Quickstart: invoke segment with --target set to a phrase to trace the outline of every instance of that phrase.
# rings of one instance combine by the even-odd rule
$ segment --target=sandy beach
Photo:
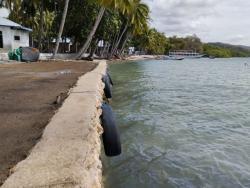
[[[140,60],[155,59],[158,57],[155,55],[132,55],[134,56],[130,56],[126,58],[126,60],[133,61]]]

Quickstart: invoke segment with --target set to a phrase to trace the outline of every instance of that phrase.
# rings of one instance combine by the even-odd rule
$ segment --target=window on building
[[[14,36],[14,40],[16,40],[20,41],[20,36]]]
[[[0,48],[3,48],[3,38],[2,31],[0,31]]]

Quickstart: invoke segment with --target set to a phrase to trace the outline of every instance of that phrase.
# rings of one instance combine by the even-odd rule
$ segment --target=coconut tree
[[[70,0],[65,0],[65,4],[62,17],[60,26],[59,31],[56,42],[56,44],[53,54],[52,58],[55,58],[56,53],[57,54],[59,46],[59,44],[63,31],[66,18],[68,9],[69,1]]]
[[[123,11],[127,11],[126,10],[127,3],[131,0],[119,0],[121,1],[115,0],[98,0],[98,3],[101,7],[95,21],[94,26],[93,26],[91,31],[88,36],[86,41],[85,42],[83,46],[79,51],[79,52],[76,57],[76,59],[77,59],[81,58],[84,53],[86,52],[90,45],[93,38],[100,23],[102,19],[105,12],[106,8],[116,9],[119,7],[123,7],[121,8]]]
[[[121,45],[120,45],[121,47],[118,53],[120,57],[122,55],[124,50],[127,43],[132,37],[133,36],[137,38],[139,37],[140,43],[142,43],[144,47],[148,42],[149,35],[148,37],[149,30],[148,25],[144,25],[143,27],[137,28],[138,26],[133,24],[133,25],[130,26],[126,33],[124,37]]]
[[[14,0],[0,0],[0,7],[4,7],[10,10],[11,12],[12,8],[12,5]]]
[[[47,10],[43,12],[45,13],[44,14],[43,19],[44,19],[43,24],[44,22],[43,29],[44,29],[43,36],[46,40],[43,43],[43,48],[44,50],[45,44],[46,41],[47,43],[47,48],[45,48],[48,52],[50,50],[49,48],[51,36],[53,35],[52,27],[56,16],[55,13],[55,12]],[[32,34],[33,38],[39,38],[40,32],[39,34],[40,24],[40,13],[41,12],[37,11],[35,17],[34,15],[33,23],[32,27],[34,32]]]
[[[131,6],[126,13],[127,22],[118,40],[115,45],[114,49],[111,52],[111,57],[117,52],[119,45],[122,40],[123,37],[124,39],[125,40],[123,41],[127,41],[130,34],[129,35],[128,29],[131,29],[133,34],[136,34],[146,30],[147,26],[148,26],[149,14],[149,7],[144,3],[143,3],[139,0],[133,0],[133,3],[130,4]],[[125,32],[128,35],[124,37]],[[121,45],[124,47],[126,43]]]
[[[44,37],[44,32],[45,30],[44,25],[46,24],[45,21],[45,16],[47,9],[51,9],[49,7],[54,4],[54,1],[50,0],[21,0],[22,2],[22,7],[24,14],[23,16],[24,18],[27,13],[27,16],[30,16],[31,21],[38,12],[39,12],[39,26],[38,43],[38,47],[41,51],[42,47],[42,41]],[[33,27],[32,24],[29,26]],[[7,0],[9,1],[11,0]],[[18,0],[14,0],[16,1]]]

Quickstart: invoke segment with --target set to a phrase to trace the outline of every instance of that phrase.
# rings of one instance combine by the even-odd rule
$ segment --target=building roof
[[[0,18],[0,26],[12,27],[18,29],[30,32],[32,32],[32,29],[21,26],[21,25],[14,22],[8,19],[1,17]]]

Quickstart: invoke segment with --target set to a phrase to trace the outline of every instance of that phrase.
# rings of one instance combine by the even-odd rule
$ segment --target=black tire
[[[105,153],[107,156],[112,157],[117,156],[121,154],[121,145],[119,132],[117,126],[115,122],[114,116],[112,110],[112,108],[107,104],[103,104],[102,107],[102,114],[101,116],[102,126],[104,130],[104,132],[102,136]]]
[[[109,79],[111,85],[113,86],[114,85],[111,77],[108,71],[107,74],[107,75]]]
[[[103,81],[105,85],[104,89],[104,93],[107,99],[108,97],[108,99],[112,98],[112,94],[110,82],[107,75],[105,75],[104,77],[103,75],[102,81]]]

